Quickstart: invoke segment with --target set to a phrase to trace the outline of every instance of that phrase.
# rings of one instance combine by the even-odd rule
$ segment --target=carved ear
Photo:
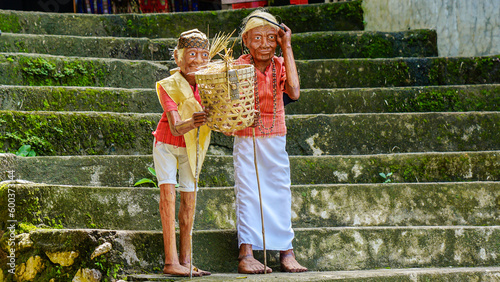
[[[248,48],[247,42],[248,38],[248,33],[244,33],[242,36],[242,40],[244,45]]]
[[[175,49],[174,52],[174,59],[177,65],[179,65],[178,50],[179,49]]]

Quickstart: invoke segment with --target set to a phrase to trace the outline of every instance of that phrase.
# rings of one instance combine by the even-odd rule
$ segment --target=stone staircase
[[[294,31],[293,40],[302,89],[300,101],[287,106],[287,148],[291,160],[293,224],[296,236],[294,244],[298,260],[312,271],[302,274],[279,273],[278,253],[268,251],[268,264],[276,271],[269,275],[237,275],[237,242],[235,226],[232,155],[232,138],[216,133],[212,135],[210,150],[201,173],[193,240],[195,264],[214,273],[210,276],[196,279],[206,281],[256,280],[299,281],[500,281],[500,68],[499,56],[437,58],[436,33],[430,30],[412,30],[401,32],[364,32],[361,1],[334,3],[270,8]],[[168,281],[186,279],[161,275],[163,253],[158,188],[132,185],[141,178],[150,176],[152,135],[162,111],[154,91],[154,82],[166,76],[174,65],[168,54],[180,32],[195,27],[213,34],[219,31],[232,32],[249,10],[140,15],[85,15],[0,11],[0,151],[0,189],[1,263],[0,281],[69,281],[75,277],[94,276],[104,281]],[[19,157],[13,154],[23,144],[31,144],[38,157]],[[15,277],[8,272],[12,270],[9,242],[15,242]]]

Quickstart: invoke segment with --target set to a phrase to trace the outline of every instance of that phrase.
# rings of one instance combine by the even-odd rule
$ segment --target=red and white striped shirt
[[[284,104],[283,101],[283,93],[285,89],[286,77],[286,73],[283,58],[274,56],[273,59],[275,63],[276,73],[276,114],[273,113],[274,96],[273,83],[273,67],[271,63],[267,68],[264,73],[256,69],[258,90],[260,109],[260,124],[264,124],[256,127],[255,134],[258,138],[259,137],[286,136],[286,130]],[[249,137],[253,136],[251,126],[244,129],[234,132],[233,135],[245,137]],[[236,62],[238,64],[251,64],[251,54],[241,55]],[[274,121],[274,128],[273,125],[273,119]]]

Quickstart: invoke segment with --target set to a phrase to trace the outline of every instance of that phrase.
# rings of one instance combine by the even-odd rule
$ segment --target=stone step
[[[292,186],[292,223],[295,228],[304,228],[350,226],[448,226],[485,226],[500,225],[500,210],[497,203],[500,198],[500,181],[495,182],[465,182],[414,183],[296,185]],[[17,207],[30,207],[17,209],[14,215],[28,225],[74,229],[88,228],[162,231],[159,212],[159,188],[124,188],[47,185],[26,183],[5,185],[0,193],[0,203],[4,206],[8,206],[7,191],[14,193]],[[233,186],[223,188],[201,188],[197,196],[197,211],[195,215],[195,230],[205,230],[236,229],[235,201]],[[9,219],[6,208],[0,215],[2,229],[6,229]],[[177,196],[177,210],[180,204]]]
[[[240,9],[238,10],[226,10],[174,13],[101,15],[79,14],[49,13],[13,11],[0,11],[0,31],[15,33],[96,36],[137,37],[162,38],[177,38],[181,32],[195,28],[207,33],[207,28],[211,28],[208,33],[212,36],[220,31],[229,33],[235,30],[239,31],[241,20],[254,9]],[[281,19],[296,33],[317,31],[352,30],[363,30],[363,12],[361,6],[361,0],[348,2],[307,5],[297,5],[274,7],[269,7],[269,12]]]
[[[484,56],[486,57],[414,58],[353,59],[296,60],[302,89],[317,88],[387,87],[480,84],[500,83],[500,61],[497,56]],[[175,63],[171,61],[164,61],[156,63],[152,61],[96,58],[83,58],[23,53],[0,53],[0,84],[7,85],[54,86],[88,86],[134,88],[152,88],[157,80],[169,76],[169,69],[175,67]]]
[[[292,39],[295,59],[363,58],[414,57],[428,57],[437,56],[436,31],[426,30],[415,30],[398,32],[364,32],[360,31],[352,32],[310,32],[293,34]],[[2,39],[3,43],[0,47],[0,52],[13,53],[35,53],[76,57],[87,57],[110,58],[137,60],[154,60],[159,61],[172,59],[171,51],[177,46],[177,38],[150,39],[146,38],[92,37],[81,36],[2,33]],[[233,45],[234,37],[228,46],[235,46],[233,56],[238,58],[241,53],[241,41],[239,40]],[[316,52],[310,52],[313,48]]]
[[[485,152],[414,153],[338,156],[290,156],[291,174],[292,185],[324,184],[373,183],[381,183],[387,181],[378,174],[383,173],[393,173],[389,178],[394,183],[425,182],[500,181],[500,151],[483,151]],[[99,187],[103,186],[112,187],[133,187],[134,183],[143,178],[154,178],[148,171],[147,167],[154,167],[151,155],[137,156],[94,156],[18,157],[12,154],[0,154],[0,181],[12,179],[59,185],[73,185]],[[208,155],[200,174],[200,187],[228,187],[234,185],[232,156],[220,156]]]
[[[0,53],[0,84],[5,85],[48,86],[84,86],[107,87],[134,88],[150,88],[154,87],[156,81],[170,75],[168,67],[152,61],[136,60],[126,60],[102,58],[83,58],[46,55],[23,53]]]
[[[496,56],[483,57],[457,57],[435,58],[407,58],[373,59],[339,59],[317,60],[300,60],[296,62],[299,74],[301,89],[316,88],[341,88],[364,87],[384,87],[452,85],[496,83],[500,83],[500,59]]]
[[[286,273],[276,271],[270,274],[262,275],[251,275],[232,273],[213,273],[209,276],[204,276],[195,280],[204,281],[240,281],[243,279],[246,281],[319,281],[323,282],[330,281],[350,281],[363,282],[384,281],[388,282],[395,281],[463,281],[498,281],[500,278],[500,267],[444,267],[442,268],[419,268],[397,269],[356,270],[350,271],[311,271],[303,273]],[[160,274],[132,274],[126,276],[128,281],[181,281],[186,279],[168,275]]]
[[[437,151],[439,152],[500,150],[500,131],[497,127],[500,123],[500,111],[498,112],[405,113],[306,115],[295,115],[286,117],[287,127],[287,150],[289,155],[348,155]],[[38,155],[124,155],[151,154],[153,139],[152,133],[155,129],[161,114],[148,114],[97,112],[44,112],[0,111],[0,125],[4,134],[0,135],[0,150],[7,152],[16,152],[22,144],[31,144]],[[232,154],[233,137],[216,132],[211,137],[211,154]]]
[[[19,111],[82,111],[105,112],[140,113],[162,113],[163,111],[154,88],[133,89],[121,88],[99,87],[48,86],[22,86],[0,85],[0,110]]]
[[[286,115],[319,113],[326,114],[353,113],[411,112],[451,112],[474,111],[500,111],[500,84],[483,84],[479,85],[434,86],[376,88],[326,89],[302,89],[299,102],[288,104],[286,110]]]
[[[478,85],[407,87],[377,88],[325,89],[301,89],[300,102],[287,105],[286,110],[286,115],[305,114],[373,113],[392,112],[451,112],[474,111],[498,111],[500,107],[500,84],[483,84]],[[163,111],[154,89],[134,89],[99,87],[31,86],[18,86],[2,85],[0,89],[1,98],[0,105],[0,110],[17,111],[89,111],[151,113],[159,113]]]
[[[294,248],[297,260],[313,271],[357,270],[386,268],[447,267],[495,267],[499,264],[498,247],[500,235],[500,226],[440,226],[434,227],[420,226],[418,227],[371,227],[297,228],[295,232]],[[27,234],[19,235],[16,239],[20,244],[16,250],[16,264],[20,265],[28,260],[41,262],[45,266],[44,273],[56,272],[58,268],[62,274],[76,273],[79,268],[90,268],[99,269],[111,276],[116,272],[139,273],[160,272],[163,266],[163,243],[160,231],[134,231],[82,229],[73,230],[63,229],[36,229]],[[196,266],[214,272],[228,272],[235,273],[237,269],[237,239],[235,231],[194,231],[193,236],[193,260]],[[64,267],[48,260],[47,252],[54,253],[56,257],[64,258],[77,255],[70,266]],[[90,261],[95,248],[106,242],[111,243],[111,250]],[[278,252],[268,251],[268,264],[275,272],[279,270]],[[262,260],[262,252],[255,252],[258,259]]]

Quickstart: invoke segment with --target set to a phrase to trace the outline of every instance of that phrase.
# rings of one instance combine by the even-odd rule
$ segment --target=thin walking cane
[[[267,266],[266,245],[265,236],[264,219],[263,208],[261,190],[259,178],[257,160],[257,156],[255,136],[255,129],[253,126],[252,130],[253,136],[254,160],[254,162],[256,173],[258,188],[259,195],[260,209],[261,214],[262,232],[263,241],[264,261],[264,274],[268,273],[267,272]]]
[[[193,247],[192,240],[192,235],[194,227],[194,222],[196,210],[197,189],[198,187],[199,169],[198,171],[199,155],[199,148],[200,150],[199,139],[200,129],[198,126],[197,130],[196,143],[196,154],[195,181],[195,188],[194,201],[194,205],[193,220],[190,233],[190,279],[192,278],[193,266],[193,251],[192,245]]]

